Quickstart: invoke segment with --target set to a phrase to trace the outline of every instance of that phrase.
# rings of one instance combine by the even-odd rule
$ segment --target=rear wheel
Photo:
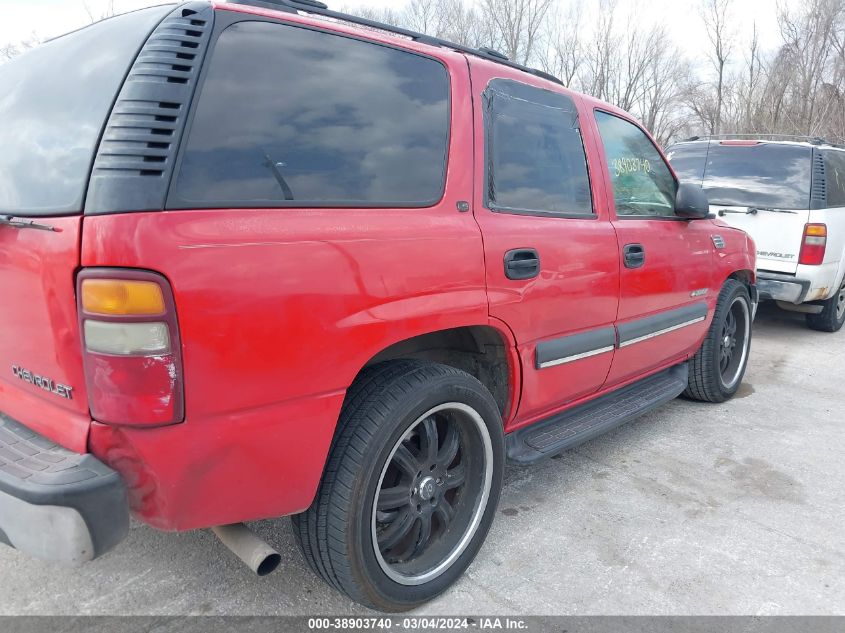
[[[368,368],[351,388],[341,415],[340,425],[317,496],[310,509],[292,519],[297,537],[309,565],[327,582],[361,604],[385,611],[403,611],[422,604],[446,590],[464,571],[480,549],[493,518],[501,486],[504,457],[504,445],[500,414],[491,395],[475,378],[459,370],[439,364],[417,361],[393,361]]]
[[[689,382],[685,395],[696,400],[711,402],[724,402],[735,395],[743,379],[747,365],[751,339],[752,312],[750,296],[746,286],[737,280],[730,279],[724,285],[719,296],[713,320],[707,335],[700,349],[690,362]]]
[[[823,309],[821,313],[817,314],[807,314],[806,319],[807,325],[812,329],[825,332],[836,332],[840,330],[845,322],[845,279],[839,290],[839,292],[829,299],[823,302]]]

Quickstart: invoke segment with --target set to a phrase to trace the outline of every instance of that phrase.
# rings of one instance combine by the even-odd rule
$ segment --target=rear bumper
[[[119,475],[92,455],[74,453],[41,436],[8,417],[0,413],[0,541],[37,558],[70,564],[77,564],[97,558],[117,545],[129,532],[129,512],[125,487]]]
[[[759,294],[761,300],[773,300],[796,304],[804,302],[810,289],[811,282],[807,280],[801,280],[785,275],[778,275],[770,273],[759,273],[757,279],[757,286]]]

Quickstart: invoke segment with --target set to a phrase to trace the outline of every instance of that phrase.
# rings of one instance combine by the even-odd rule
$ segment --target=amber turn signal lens
[[[805,236],[812,236],[823,237],[827,236],[827,229],[826,225],[822,224],[807,224],[805,230]]]
[[[153,282],[147,281],[104,279],[83,279],[81,286],[81,298],[83,310],[89,314],[94,314],[115,316],[156,315],[163,314],[166,308],[162,291],[159,285]]]

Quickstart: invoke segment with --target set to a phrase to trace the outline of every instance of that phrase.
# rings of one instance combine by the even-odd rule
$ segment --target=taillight
[[[808,265],[820,265],[823,263],[826,249],[827,233],[827,228],[825,224],[807,224],[804,231],[801,250],[799,260],[799,264]]]
[[[79,274],[77,284],[78,309],[83,348],[86,381],[92,417],[99,422],[117,425],[140,425],[157,426],[181,422],[184,416],[182,371],[179,333],[172,291],[166,278],[151,272],[122,269],[86,269]]]

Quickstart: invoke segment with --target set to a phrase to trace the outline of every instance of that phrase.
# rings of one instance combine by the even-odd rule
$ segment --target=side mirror
[[[699,186],[687,183],[680,183],[676,196],[675,207],[675,214],[680,217],[688,219],[705,219],[710,215],[709,202],[707,195]]]

